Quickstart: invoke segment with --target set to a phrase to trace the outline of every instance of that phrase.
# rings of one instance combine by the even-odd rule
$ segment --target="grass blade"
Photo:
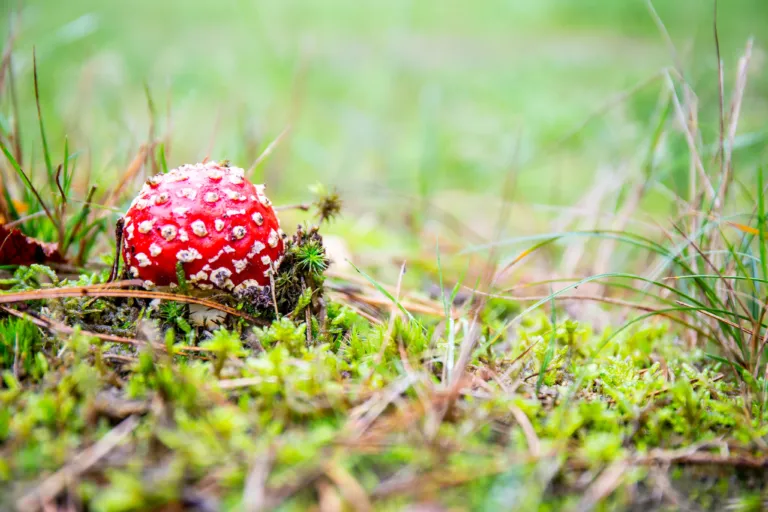
[[[35,98],[42,144],[44,157],[49,183],[52,183],[54,179],[54,172],[47,140],[45,132],[41,107],[39,87],[38,72],[36,57],[36,53],[33,47],[33,73]]]
[[[415,322],[413,315],[404,308],[398,299],[397,299],[390,293],[385,289],[374,279],[358,267],[353,263],[347,259],[347,261],[351,266],[367,280],[381,293],[396,305],[401,312],[410,320]]]
[[[17,173],[22,179],[28,191],[33,194],[41,207],[45,212],[50,221],[56,226],[57,222],[38,192],[26,174],[6,146],[0,141],[0,148]]]
[[[555,299],[554,295],[550,293],[552,297],[551,302],[551,315],[552,335],[543,360],[541,366],[537,380],[536,387],[537,395],[544,381],[544,377],[553,358],[557,337],[557,321]]]

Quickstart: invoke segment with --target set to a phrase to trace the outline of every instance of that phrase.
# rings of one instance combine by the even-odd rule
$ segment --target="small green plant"
[[[220,376],[225,364],[227,360],[233,357],[240,357],[246,354],[241,341],[239,334],[221,328],[214,332],[213,336],[208,340],[201,344],[201,348],[211,352],[214,356],[214,373],[216,377]]]
[[[33,51],[32,62],[39,136],[41,141],[44,167],[42,171],[46,179],[45,188],[39,189],[33,183],[31,178],[35,173],[23,167],[24,157],[20,123],[16,122],[10,128],[4,123],[0,123],[0,149],[13,172],[8,172],[5,165],[0,170],[0,181],[3,185],[0,194],[0,223],[19,222],[25,234],[41,240],[55,241],[59,253],[65,257],[72,256],[77,264],[84,264],[95,245],[96,235],[106,230],[107,223],[105,218],[94,218],[92,203],[97,187],[89,186],[84,197],[74,202],[74,175],[77,163],[76,155],[70,153],[69,143],[65,140],[63,154],[59,163],[55,165],[49,147],[41,105],[36,56]],[[14,72],[7,61],[2,64],[3,74],[7,71],[11,76]],[[38,209],[44,213],[43,217],[29,214]],[[18,190],[21,197],[12,197],[12,191]],[[15,141],[12,147],[6,141]],[[70,255],[73,247],[77,249],[75,253]]]
[[[42,341],[39,329],[27,319],[7,318],[0,320],[0,368],[12,371],[17,375],[21,372],[26,375],[33,375],[38,378],[47,370],[47,360],[44,355],[38,356],[42,347]]]
[[[304,323],[296,324],[287,317],[283,317],[275,321],[267,328],[255,329],[256,335],[264,347],[268,347],[275,344],[279,344],[285,346],[292,355],[299,355],[304,351],[306,344],[306,326]]]

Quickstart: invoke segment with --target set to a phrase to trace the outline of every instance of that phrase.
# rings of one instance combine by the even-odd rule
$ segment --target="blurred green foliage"
[[[554,153],[548,148],[584,121],[611,96],[638,83],[674,61],[643,0],[538,0],[485,0],[478,2],[397,0],[381,2],[291,0],[206,2],[185,0],[116,2],[30,0],[23,3],[14,65],[19,77],[18,92],[26,119],[34,120],[31,81],[31,47],[36,46],[40,68],[42,101],[54,148],[62,144],[65,132],[108,175],[121,171],[150,132],[145,83],[152,98],[157,136],[172,133],[165,149],[170,165],[211,157],[225,157],[245,166],[290,123],[294,131],[262,170],[268,183],[281,197],[303,193],[308,180],[342,184],[343,192],[360,192],[367,201],[372,190],[390,190],[379,199],[385,202],[403,194],[428,195],[441,188],[466,188],[482,192],[494,186],[513,161],[522,162],[517,193],[532,201],[576,198],[598,166],[618,163],[641,140],[662,84],[655,84],[596,121]],[[712,31],[713,2],[700,0],[656,0],[656,5],[701,100],[702,120],[715,128],[717,78]],[[745,131],[766,127],[768,80],[762,70],[768,19],[768,5],[760,0],[720,1],[720,33],[727,83],[733,82],[737,60],[750,36],[756,37],[756,69],[748,90],[750,108],[741,121]],[[13,2],[3,2],[5,12],[0,35],[7,34]],[[40,148],[33,129],[27,129],[25,146]]]

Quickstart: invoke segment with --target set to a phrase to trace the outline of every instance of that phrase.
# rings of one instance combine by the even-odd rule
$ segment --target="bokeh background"
[[[152,134],[163,143],[170,166],[211,157],[246,167],[289,125],[290,131],[254,175],[284,204],[307,199],[307,187],[316,182],[338,186],[346,200],[348,215],[333,227],[357,250],[386,257],[420,241],[424,227],[447,212],[472,227],[479,242],[492,236],[486,225],[495,224],[505,177],[514,172],[510,230],[521,232],[569,212],[560,207],[582,203],[597,183],[637,176],[660,99],[670,88],[660,71],[680,64],[699,101],[699,123],[706,138],[717,132],[717,66],[713,34],[714,3],[708,0],[657,0],[653,3],[667,35],[642,0],[401,0],[379,1],[333,0],[220,0],[104,1],[2,0],[2,34],[6,39],[13,19],[16,35],[14,65],[28,151],[40,156],[31,73],[33,45],[37,51],[43,112],[53,148],[62,149],[65,134],[89,173],[109,186]],[[759,157],[768,125],[768,76],[765,51],[768,34],[768,3],[763,0],[721,0],[717,19],[727,87],[731,87],[748,38],[754,37],[749,85],[739,131],[742,162]],[[684,187],[688,168],[687,155],[659,174],[666,188]],[[399,236],[403,226],[414,226],[413,237]]]

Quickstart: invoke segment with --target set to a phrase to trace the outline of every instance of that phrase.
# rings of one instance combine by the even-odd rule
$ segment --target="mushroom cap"
[[[144,281],[145,287],[177,285],[176,262],[182,263],[187,282],[200,289],[221,289],[241,293],[250,288],[260,289],[270,283],[270,276],[280,264],[284,251],[284,236],[275,212],[264,192],[264,185],[254,185],[245,178],[243,169],[212,163],[199,163],[180,167],[149,178],[125,215],[123,255],[129,275]]]

